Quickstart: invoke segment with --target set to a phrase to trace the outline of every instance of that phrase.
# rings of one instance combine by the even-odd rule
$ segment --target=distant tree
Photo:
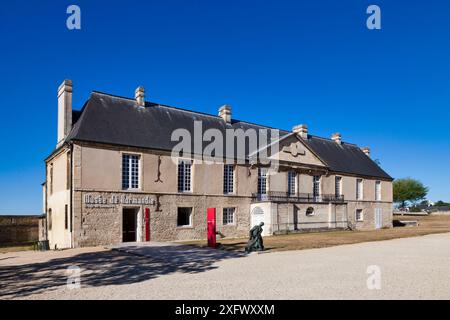
[[[450,206],[450,204],[440,200],[438,201],[433,205],[438,206],[442,206],[442,207],[446,206]]]
[[[394,181],[393,186],[393,198],[394,202],[399,203],[400,207],[404,208],[408,202],[415,203],[418,201],[423,200],[426,196],[428,192],[428,188],[423,185],[420,181],[414,179],[408,178],[404,178],[406,179],[401,179]]]

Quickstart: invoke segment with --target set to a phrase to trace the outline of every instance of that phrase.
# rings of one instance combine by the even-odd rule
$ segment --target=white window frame
[[[381,201],[381,190],[382,186],[381,181],[377,180],[379,181],[375,181],[375,201]]]
[[[340,176],[335,176],[335,195],[339,197],[342,196],[342,182],[343,178]]]
[[[356,200],[363,200],[364,198],[364,180],[359,178],[357,178],[356,181]]]
[[[288,195],[291,196],[295,196],[297,192],[297,173],[294,171],[288,171]]]
[[[321,197],[321,176],[317,175],[315,176],[313,176],[313,196],[315,200],[316,201],[320,201]],[[317,193],[316,191],[317,189]]]
[[[140,154],[132,153],[122,153],[122,161],[121,165],[122,177],[122,190],[140,190],[141,188],[141,156]],[[137,185],[135,188],[133,185],[133,160],[136,159],[137,157]],[[126,186],[124,183],[125,174],[124,165],[125,160],[124,162],[125,157],[128,157],[128,170],[127,175],[128,183]]]
[[[355,221],[358,222],[363,222],[364,220],[364,210],[362,209],[356,209],[355,214]],[[360,216],[358,219],[358,212],[360,212]]]
[[[234,194],[234,190],[235,190],[234,186],[235,176],[235,166],[230,164],[224,164],[223,171],[223,190],[224,194]],[[231,173],[230,175],[230,171],[231,169]]]
[[[183,193],[188,193],[192,192],[192,160],[180,159],[178,160],[177,171],[177,184],[178,192]],[[180,177],[180,166],[183,166],[183,177]],[[186,168],[189,168],[188,172],[188,176],[186,173],[187,173]]]
[[[228,208],[223,208],[223,217],[222,219],[223,225],[235,225],[235,218],[236,208],[232,207],[226,207]],[[230,218],[231,215],[231,220]]]
[[[267,177],[268,169],[266,168],[258,168],[258,190],[257,190],[259,195],[267,195],[268,187],[267,181]]]

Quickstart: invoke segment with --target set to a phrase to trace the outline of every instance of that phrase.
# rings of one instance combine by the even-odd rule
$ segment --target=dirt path
[[[417,299],[450,299],[450,234],[443,234],[339,246],[320,249],[266,253],[240,257],[222,255],[218,256],[205,254],[194,259],[177,259],[172,256],[170,262],[100,249],[69,250],[62,252],[38,253],[12,253],[0,255],[0,298],[5,299],[209,299]],[[81,288],[71,290],[66,286],[67,278],[66,269],[70,266],[81,267]],[[368,278],[379,274],[380,290],[370,290],[367,285]]]

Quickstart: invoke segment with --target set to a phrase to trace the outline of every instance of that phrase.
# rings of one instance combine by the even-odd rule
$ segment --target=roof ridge
[[[182,111],[193,114],[208,116],[216,119],[220,118],[220,116],[209,113],[183,108],[172,106],[166,104],[162,104],[155,102],[149,101],[145,103],[151,104],[155,106],[171,109]],[[273,129],[278,130],[282,132],[290,133],[292,131],[265,125],[260,124],[253,122],[247,121],[245,120],[233,119],[233,121],[246,124],[260,127],[268,129]],[[126,100],[131,101],[135,101],[135,99],[117,95],[95,90],[91,92],[112,97]],[[334,142],[332,139],[318,136],[316,135],[309,135],[312,137],[320,139],[327,141]],[[343,143],[350,146],[354,146],[359,148],[357,144],[352,143],[343,141]]]
[[[189,109],[172,106],[166,104],[162,104],[155,102],[148,101],[147,103],[157,106],[166,108],[173,109],[190,113],[202,115],[212,117],[216,119],[220,118],[220,116],[205,112],[197,111]],[[271,126],[259,124],[252,122],[244,120],[236,119],[234,119],[234,121],[247,124],[261,127],[269,129],[274,129],[285,132],[289,133],[291,131],[279,128],[278,128]],[[115,95],[95,90],[91,92],[104,95],[116,98],[132,101],[136,101],[134,99],[117,95]]]
[[[126,100],[134,101],[136,100],[128,97],[127,97],[116,95],[100,91],[94,90],[91,92],[91,96],[93,94],[99,94],[109,96],[114,98],[118,98]]]
[[[319,139],[324,140],[335,143],[332,139],[318,136],[314,135],[309,135],[312,137]],[[344,141],[342,141],[342,143],[347,145],[354,146],[359,148],[357,144],[352,143]]]

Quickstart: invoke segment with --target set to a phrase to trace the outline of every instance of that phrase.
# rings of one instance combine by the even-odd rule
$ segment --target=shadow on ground
[[[217,249],[223,250],[229,252],[237,252],[235,253],[243,252],[248,242],[246,241],[239,241],[241,242],[227,243],[218,243],[218,245]],[[269,252],[273,249],[275,249],[275,247],[269,247],[265,246],[264,251],[265,253]],[[279,250],[283,248],[284,247],[280,246],[276,249],[280,249]]]
[[[145,248],[145,256],[122,252],[114,250],[101,252],[85,253],[70,257],[54,259],[44,262],[21,265],[0,267],[0,299],[6,299],[21,298],[66,286],[68,277],[67,268],[75,266],[81,268],[81,287],[91,287],[113,285],[121,285],[137,283],[175,272],[190,273],[198,273],[217,268],[214,263],[221,260],[232,258],[243,257],[244,253],[226,252],[221,250],[201,249],[188,246],[165,246],[164,248],[152,247]]]

